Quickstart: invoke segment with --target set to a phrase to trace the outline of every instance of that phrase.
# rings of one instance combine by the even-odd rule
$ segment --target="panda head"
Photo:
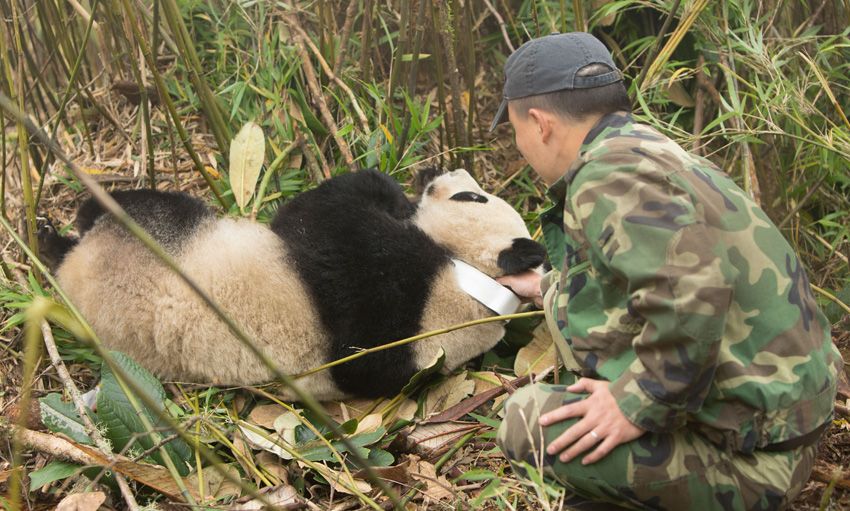
[[[418,172],[414,186],[418,196],[417,208],[413,218],[414,223],[436,242],[451,252],[452,256],[473,266],[491,277],[497,277],[537,268],[543,264],[546,255],[544,247],[531,239],[522,218],[507,202],[482,190],[465,169],[451,172],[431,168]]]

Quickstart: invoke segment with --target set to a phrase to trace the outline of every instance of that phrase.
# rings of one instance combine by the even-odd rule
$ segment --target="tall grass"
[[[120,145],[125,167],[138,167],[137,186],[188,188],[196,175],[203,179],[201,193],[212,198],[225,213],[237,214],[226,170],[233,132],[250,120],[262,126],[267,140],[262,195],[251,210],[263,222],[281,201],[328,177],[360,168],[376,167],[406,182],[414,168],[425,163],[468,168],[488,187],[512,201],[530,221],[545,188],[513,150],[508,128],[486,132],[501,98],[503,59],[526,40],[555,31],[588,30],[607,43],[628,80],[636,115],[722,167],[758,201],[798,249],[817,288],[845,303],[850,301],[847,198],[850,194],[850,71],[850,2],[837,0],[809,4],[790,0],[555,2],[535,0],[427,1],[191,2],[184,0],[96,0],[73,2],[42,0],[0,0],[0,93],[3,97],[4,129],[0,142],[0,214],[9,236],[2,264],[7,280],[17,270],[32,271],[33,278],[3,285],[7,330],[18,330],[23,317],[13,312],[43,294],[35,226],[38,219],[70,189],[92,181],[70,171],[77,167],[100,171],[102,155]],[[234,454],[224,460],[210,456],[198,462],[258,471],[269,485],[281,480]],[[512,509],[520,492],[508,485],[489,485],[492,502]],[[64,355],[91,362],[104,355],[60,342]],[[10,354],[35,365],[35,350],[4,339]],[[197,414],[217,406],[200,406],[205,392],[185,393]],[[844,311],[825,302],[831,320],[837,322]],[[379,508],[377,496],[359,495],[362,504]],[[216,396],[223,408],[234,407],[234,397]],[[51,149],[54,143],[74,161],[65,161]],[[221,436],[212,446],[230,445]],[[13,466],[25,464],[18,455]]]

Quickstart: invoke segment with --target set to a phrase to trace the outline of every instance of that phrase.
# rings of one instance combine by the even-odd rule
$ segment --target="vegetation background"
[[[452,441],[422,452],[404,443],[406,438],[423,430],[401,411],[411,401],[420,418],[456,402],[485,391],[466,388],[472,380],[502,384],[493,372],[473,370],[398,400],[335,409],[340,426],[357,445],[341,444],[313,410],[293,412],[261,389],[247,391],[153,382],[124,360],[113,360],[97,345],[74,342],[88,336],[72,311],[51,301],[51,278],[36,258],[38,217],[45,216],[58,227],[73,230],[75,206],[90,186],[178,188],[206,198],[224,213],[249,215],[266,222],[283,200],[338,173],[374,166],[407,183],[417,167],[430,165],[469,169],[484,187],[514,203],[535,234],[534,211],[543,203],[545,188],[513,146],[509,125],[487,132],[501,97],[503,61],[522,42],[555,31],[589,30],[608,45],[627,80],[637,117],[721,166],[758,201],[798,250],[834,329],[834,341],[850,361],[848,197],[850,190],[849,0],[569,0],[316,0],[246,1],[142,0],[0,0],[0,106],[2,110],[0,213],[3,225],[2,300],[4,318],[0,359],[0,507],[49,507],[83,489],[110,500],[76,502],[80,509],[169,507],[181,501],[236,509],[235,497],[293,508],[429,507],[523,509],[559,508],[559,493],[540,479],[521,487],[492,446],[493,428],[498,426],[498,404],[488,403],[464,423],[439,427]],[[793,509],[850,509],[849,445],[846,383],[839,398],[835,425],[824,440],[816,472]],[[98,429],[58,398],[98,382],[142,421],[134,426],[109,427],[98,396]],[[243,199],[232,153],[245,154],[234,136],[243,126],[261,137],[262,174],[246,180],[253,197]],[[77,440],[61,449],[38,444],[46,410],[64,418],[45,426]],[[516,347],[495,354],[479,366],[512,367]],[[286,433],[296,448],[282,453],[262,441]],[[372,461],[384,485],[349,459],[359,453]],[[170,422],[163,422],[148,394],[167,399]],[[528,343],[533,324],[519,322],[514,330]],[[166,466],[166,472],[151,472],[143,459]],[[81,478],[79,464],[100,467]],[[295,420],[289,428],[274,422],[285,416]],[[441,395],[442,405],[428,404],[428,396]]]

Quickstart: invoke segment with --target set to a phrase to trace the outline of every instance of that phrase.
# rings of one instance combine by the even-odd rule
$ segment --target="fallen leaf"
[[[358,425],[356,430],[352,436],[356,436],[362,434],[375,432],[378,428],[382,426],[383,419],[381,413],[374,413],[362,418],[358,421]]]
[[[275,403],[273,404],[258,406],[252,410],[249,416],[251,422],[267,429],[273,429],[274,420],[289,411],[288,409],[281,405]]]
[[[424,504],[427,507],[429,499],[434,501],[447,500],[452,499],[454,496],[451,490],[452,486],[445,476],[437,476],[436,469],[433,464],[421,460],[414,456],[411,456],[409,471],[412,478],[425,484],[425,488],[423,492],[426,497]]]
[[[265,430],[256,425],[242,421],[238,421],[238,426],[243,435],[246,442],[253,447],[265,450],[271,452],[284,459],[292,459],[292,455],[281,446],[287,443],[291,446],[293,444],[287,442],[276,433]]]
[[[440,385],[428,392],[425,403],[425,416],[441,412],[458,403],[473,392],[475,387],[475,383],[467,379],[467,373],[462,373],[446,378]]]
[[[516,356],[514,368],[514,373],[518,376],[523,376],[530,372],[538,374],[555,364],[555,349],[552,337],[545,322],[542,322],[533,332],[533,339],[529,344],[519,350]]]
[[[239,485],[226,479],[224,475],[215,467],[209,466],[203,468],[201,473],[204,487],[203,494],[206,502],[219,499],[230,496],[237,496],[241,494],[241,489]],[[223,465],[225,473],[233,478],[240,479],[240,475],[237,469],[228,465]],[[197,471],[186,478],[191,484],[195,490],[199,490],[199,477]]]
[[[71,494],[62,499],[56,507],[56,511],[96,511],[106,499],[105,493],[97,491],[98,492],[77,493]]]
[[[371,488],[370,484],[360,479],[354,479],[346,473],[334,470],[319,464],[308,465],[300,460],[298,463],[301,468],[312,470],[320,474],[329,484],[334,491],[354,495],[356,494],[354,489],[362,493],[370,492]]]
[[[287,484],[283,484],[275,487],[266,488],[258,493],[265,497],[262,499],[255,497],[247,497],[234,501],[229,508],[232,511],[258,511],[269,509],[266,502],[272,506],[283,508],[297,509],[305,503],[304,499],[300,496],[295,488]]]
[[[421,423],[416,425],[406,438],[406,447],[409,451],[421,453],[433,451],[441,447],[450,442],[454,442],[467,433],[479,425],[476,423],[439,422],[441,423]]]

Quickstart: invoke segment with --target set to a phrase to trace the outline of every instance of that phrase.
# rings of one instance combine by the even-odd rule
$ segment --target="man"
[[[811,471],[820,437],[831,422],[837,374],[844,364],[831,341],[828,323],[816,304],[803,267],[790,246],[756,203],[710,162],[690,154],[659,132],[634,121],[621,75],[604,45],[588,33],[555,34],[527,42],[508,58],[505,68],[504,98],[491,130],[510,119],[518,149],[546,183],[552,206],[540,215],[544,238],[554,270],[543,277],[530,272],[501,282],[543,307],[557,347],[568,370],[581,378],[568,386],[536,385],[517,391],[506,404],[506,417],[499,432],[499,444],[516,471],[539,470],[568,489],[567,506],[584,509],[784,509],[802,488]]]

